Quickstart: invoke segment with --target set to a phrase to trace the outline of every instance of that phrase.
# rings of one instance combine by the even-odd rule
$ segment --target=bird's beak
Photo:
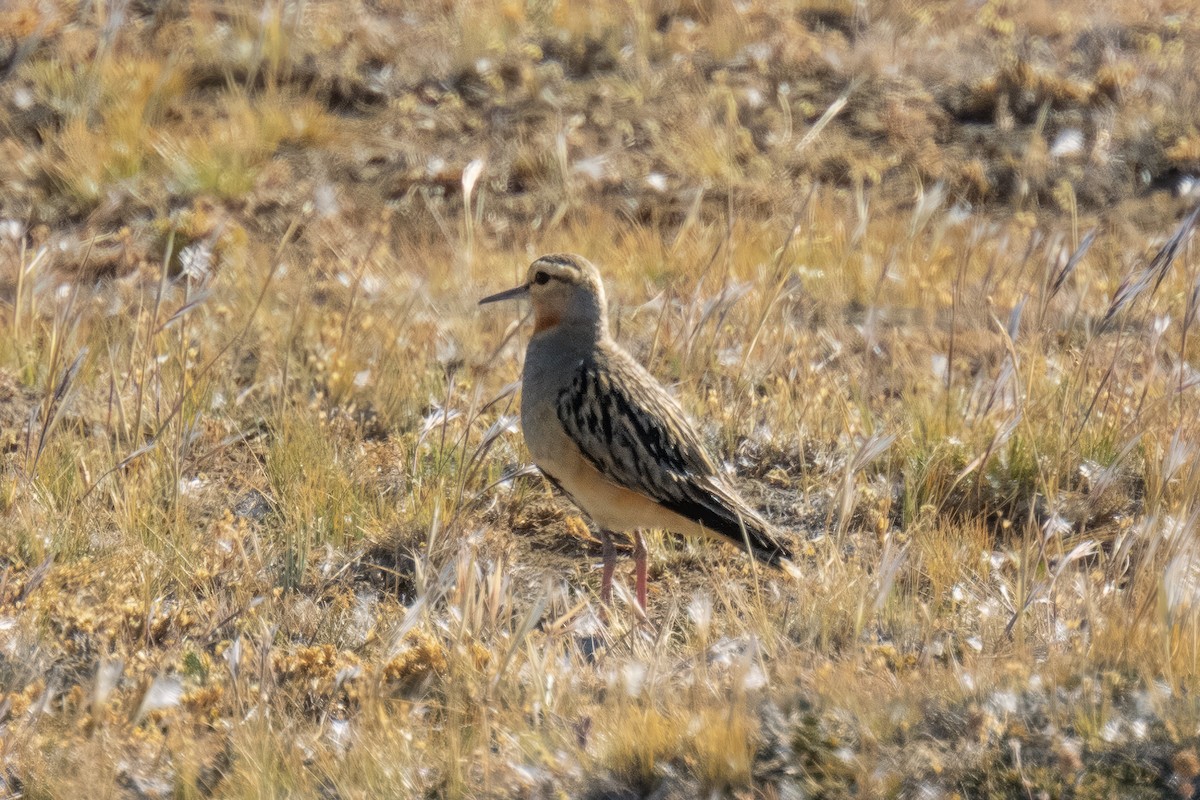
[[[513,299],[519,299],[528,297],[530,290],[528,284],[524,284],[513,288],[484,298],[479,301],[479,305],[481,305]]]

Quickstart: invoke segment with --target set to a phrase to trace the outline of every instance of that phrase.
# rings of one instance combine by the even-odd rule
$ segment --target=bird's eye
[[[549,282],[550,278],[549,274],[543,271],[540,271],[535,274],[534,283],[539,285],[543,285]]]

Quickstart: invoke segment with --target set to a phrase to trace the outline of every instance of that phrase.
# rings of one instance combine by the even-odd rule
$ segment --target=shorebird
[[[596,525],[602,542],[603,564],[600,598],[610,604],[616,557],[613,533],[633,534],[637,602],[646,608],[647,556],[641,530],[660,529],[686,535],[710,536],[737,545],[764,563],[776,566],[791,554],[769,525],[724,478],[680,405],[641,364],[616,343],[609,332],[605,292],[599,270],[583,257],[566,253],[540,256],[530,266],[524,284],[479,300],[481,305],[505,300],[530,299],[534,314],[534,331],[528,343],[523,371],[521,421],[526,445],[540,471],[569,497]]]

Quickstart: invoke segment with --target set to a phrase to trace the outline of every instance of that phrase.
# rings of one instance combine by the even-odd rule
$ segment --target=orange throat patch
[[[554,327],[558,325],[561,321],[561,317],[557,315],[546,313],[537,313],[535,316],[535,325],[533,333],[536,334]]]

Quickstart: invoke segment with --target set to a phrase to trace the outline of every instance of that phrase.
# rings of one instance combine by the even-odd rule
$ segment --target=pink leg
[[[612,596],[612,584],[616,561],[616,549],[610,533],[605,530],[600,530],[603,563],[602,578],[600,593],[601,602],[606,605],[610,605]]]
[[[647,604],[647,552],[643,538],[640,532],[635,531],[633,535],[635,550],[634,549],[637,600],[641,609],[645,611]]]

